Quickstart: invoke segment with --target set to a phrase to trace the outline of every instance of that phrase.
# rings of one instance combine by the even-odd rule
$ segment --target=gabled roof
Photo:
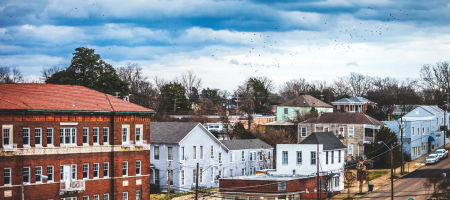
[[[403,116],[403,120],[412,120],[410,121],[419,120],[431,120],[442,115],[444,115],[444,110],[443,110],[436,106],[432,105],[421,105],[414,108],[414,109]]]
[[[68,112],[72,111],[81,112],[129,112],[150,113],[154,113],[153,110],[128,102],[110,95],[106,94],[81,86],[49,84],[0,84],[0,110],[18,110],[44,112]]]
[[[375,103],[363,97],[351,97],[349,98],[343,98],[338,100],[334,102],[331,103],[333,104],[337,104],[354,103],[358,103],[362,104],[369,103]]]
[[[334,133],[329,132],[317,132],[313,133],[304,139],[300,144],[323,144],[323,148],[324,150],[343,149],[347,147],[333,134]]]
[[[177,144],[193,130],[196,126],[200,124],[199,122],[151,122],[150,125],[150,142],[152,143],[173,144]]]
[[[280,106],[284,106],[301,107],[327,107],[332,108],[332,106],[318,99],[317,99],[310,95],[301,95],[297,97],[286,102],[282,104],[280,104]]]
[[[381,125],[379,126],[385,125],[384,123],[373,118],[363,113],[355,112],[336,112],[332,113],[324,113],[320,116],[315,118],[311,118],[302,122],[303,123],[328,123],[347,124],[360,124],[377,125]]]
[[[221,141],[229,150],[233,150],[252,149],[267,149],[274,148],[260,139],[239,139],[237,140],[223,140]]]

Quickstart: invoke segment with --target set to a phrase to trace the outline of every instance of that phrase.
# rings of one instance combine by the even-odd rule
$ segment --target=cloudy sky
[[[296,78],[331,81],[340,76],[346,76],[352,71],[374,76],[389,76],[401,79],[418,77],[422,65],[450,60],[450,2],[442,0],[417,1],[413,0],[332,0],[272,1],[268,0],[252,1],[165,0],[161,1],[128,0],[72,1],[53,0],[37,1],[0,0],[0,64],[19,68],[27,78],[38,78],[43,68],[54,66],[68,66],[75,48],[82,46],[93,48],[111,65],[120,66],[130,63],[137,63],[143,67],[146,75],[152,78],[156,76],[169,79],[189,70],[199,75],[203,80],[203,86],[232,90],[250,76],[267,76],[277,84]]]

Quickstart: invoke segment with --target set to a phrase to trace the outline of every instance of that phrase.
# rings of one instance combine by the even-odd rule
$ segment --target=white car
[[[444,149],[438,149],[437,151],[436,149],[435,155],[436,153],[439,158],[440,159],[444,159],[448,157],[448,151]]]
[[[439,156],[438,158],[437,154],[431,154],[426,158],[426,162],[424,163],[429,164],[434,164],[438,162],[439,160]]]

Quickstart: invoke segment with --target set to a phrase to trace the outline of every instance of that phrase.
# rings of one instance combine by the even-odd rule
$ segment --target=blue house
[[[408,153],[412,161],[413,160],[434,150],[440,147],[444,144],[444,133],[441,129],[441,126],[444,126],[444,119],[448,128],[449,116],[441,109],[436,106],[422,105],[417,107],[405,115],[403,117],[403,150]],[[400,119],[393,121],[384,121],[387,127],[397,134],[399,141],[401,137],[400,132]],[[449,138],[446,138],[446,142],[449,143]]]

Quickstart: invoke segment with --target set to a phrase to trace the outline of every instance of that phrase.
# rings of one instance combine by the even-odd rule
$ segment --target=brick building
[[[0,199],[61,199],[65,200],[82,199],[100,200],[115,199],[148,199],[150,191],[149,171],[150,141],[150,115],[155,112],[149,109],[127,102],[112,96],[79,86],[44,84],[0,84],[0,125],[1,129],[0,140]]]

